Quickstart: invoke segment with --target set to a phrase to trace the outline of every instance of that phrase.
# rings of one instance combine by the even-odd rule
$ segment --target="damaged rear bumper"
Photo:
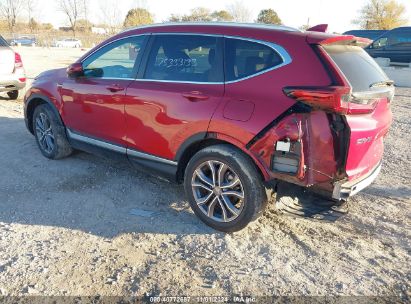
[[[382,165],[380,162],[376,167],[367,174],[358,179],[351,181],[347,182],[341,181],[343,182],[337,182],[334,186],[333,193],[332,197],[337,200],[346,199],[349,197],[354,195],[370,185],[377,177],[381,170]]]

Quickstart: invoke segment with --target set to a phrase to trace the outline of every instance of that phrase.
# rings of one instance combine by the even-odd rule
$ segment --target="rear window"
[[[355,46],[328,46],[324,48],[343,73],[352,86],[354,92],[369,91],[371,85],[380,82],[388,80],[388,78],[372,57],[369,56],[361,47]]]
[[[0,36],[0,47],[4,47],[9,45],[8,44],[4,38]]]

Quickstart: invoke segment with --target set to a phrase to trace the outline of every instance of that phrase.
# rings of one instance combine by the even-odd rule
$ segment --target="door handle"
[[[189,100],[194,102],[195,101],[205,100],[209,99],[209,96],[205,95],[198,91],[193,91],[189,92],[181,93],[183,94],[181,95]]]
[[[106,89],[113,93],[123,91],[126,89],[122,87],[121,87],[118,85],[109,85],[111,86],[107,86]]]

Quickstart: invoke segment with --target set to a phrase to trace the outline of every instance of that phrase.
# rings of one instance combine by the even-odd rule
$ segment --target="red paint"
[[[320,54],[327,62],[326,67],[310,44],[321,44],[361,41],[356,38],[322,33],[291,32],[266,29],[241,28],[219,25],[200,25],[175,25],[136,29],[124,32],[102,43],[98,48],[113,40],[132,35],[157,32],[218,34],[270,41],[282,46],[292,58],[291,64],[242,81],[224,84],[171,83],[135,80],[115,80],[70,78],[63,69],[48,72],[34,82],[33,86],[26,94],[27,101],[33,93],[49,98],[59,112],[66,126],[85,135],[124,146],[163,158],[174,160],[179,149],[186,140],[194,135],[209,132],[214,138],[238,147],[254,161],[265,180],[276,179],[286,180],[303,186],[322,185],[328,189],[332,182],[345,177],[355,179],[371,170],[382,159],[383,139],[392,121],[387,99],[380,99],[368,109],[341,104],[341,96],[349,93],[350,85],[321,49]],[[272,172],[271,161],[276,142],[285,139],[300,143],[300,164],[296,175]],[[338,166],[342,156],[336,154],[338,139],[331,129],[331,116],[340,113],[345,117],[350,133],[347,163],[341,176]],[[250,146],[250,141],[279,116],[295,104],[296,100],[309,104],[315,109],[310,113],[294,113],[283,118]],[[83,56],[68,71],[77,72]],[[371,137],[371,141],[357,145],[358,140]],[[287,96],[282,90],[288,87]]]

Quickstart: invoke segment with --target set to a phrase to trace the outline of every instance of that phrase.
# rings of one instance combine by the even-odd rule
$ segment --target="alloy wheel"
[[[198,207],[205,215],[214,220],[220,222],[230,222],[236,219],[240,214],[244,206],[244,189],[240,179],[233,169],[223,162],[213,160],[209,160],[199,165],[193,173],[191,184],[194,197]]]
[[[50,121],[46,114],[44,113],[40,113],[37,117],[35,122],[35,126],[37,138],[40,145],[43,150],[44,151],[49,154],[54,150],[55,144],[55,140]]]

